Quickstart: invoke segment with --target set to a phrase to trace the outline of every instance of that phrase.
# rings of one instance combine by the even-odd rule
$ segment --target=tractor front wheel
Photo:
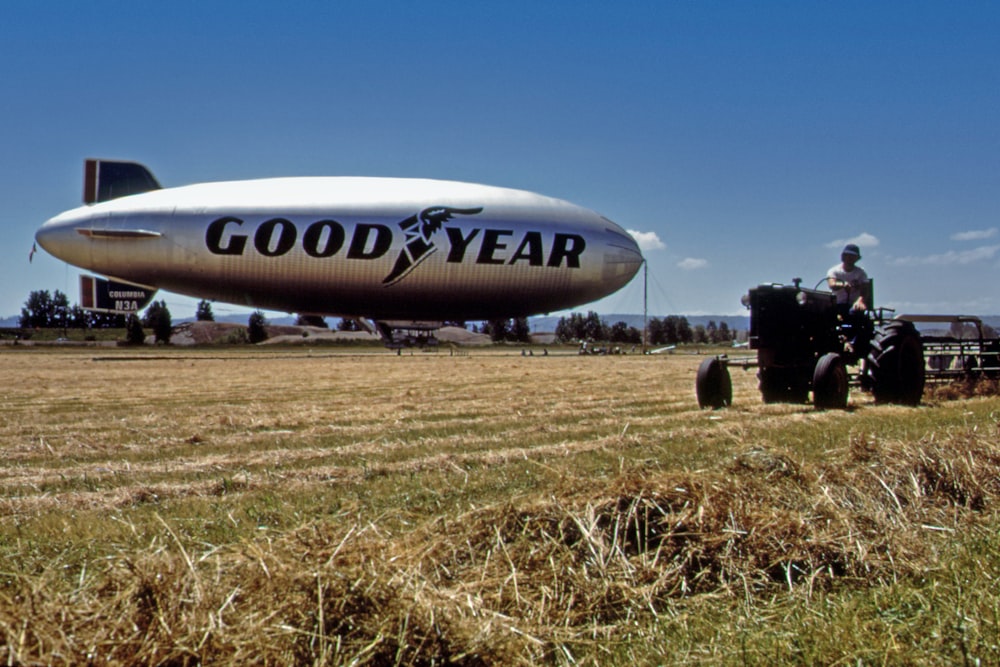
[[[817,409],[843,409],[847,408],[848,390],[848,375],[843,358],[837,353],[827,353],[821,357],[814,370],[813,387],[814,404]]]

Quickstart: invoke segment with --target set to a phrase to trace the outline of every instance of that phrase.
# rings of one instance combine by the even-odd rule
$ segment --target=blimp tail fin
[[[157,288],[89,275],[80,275],[80,281],[81,307],[85,310],[107,313],[124,314],[136,313],[148,306],[157,292]]]
[[[134,162],[97,159],[86,159],[85,164],[83,201],[87,204],[102,202],[126,196],[161,189],[160,185],[150,171],[143,165]]]

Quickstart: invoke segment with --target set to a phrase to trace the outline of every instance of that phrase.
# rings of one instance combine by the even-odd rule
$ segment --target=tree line
[[[85,310],[77,304],[70,304],[68,297],[57,289],[53,294],[46,290],[38,290],[30,293],[21,310],[19,325],[22,329],[49,328],[60,328],[65,329],[122,328],[126,327],[126,316],[122,314],[99,313]]]
[[[153,301],[141,316],[137,314],[104,313],[85,310],[77,304],[70,304],[68,297],[60,291],[37,290],[30,293],[22,308],[19,323],[21,329],[103,329],[108,328],[125,329],[125,340],[127,344],[140,345],[144,343],[146,335],[144,329],[150,329],[157,343],[169,344],[173,326],[171,314],[165,300]],[[249,316],[245,338],[248,343],[256,343],[267,339],[266,320],[262,312],[256,311]],[[197,321],[215,321],[210,302],[203,300],[197,304],[196,317]]]
[[[65,294],[60,291],[37,290],[30,293],[21,311],[20,324],[21,329],[49,328],[76,329],[124,328],[129,343],[141,343],[145,338],[144,328],[152,330],[156,342],[169,343],[172,326],[172,318],[165,301],[153,301],[141,316],[88,311],[76,304],[71,304]],[[593,310],[584,314],[576,313],[560,318],[555,329],[556,339],[565,343],[586,341],[637,345],[642,343],[642,331],[622,321],[609,324]],[[664,318],[652,318],[647,321],[647,343],[654,345],[727,343],[735,340],[735,332],[730,330],[726,322],[709,321],[707,325],[691,326],[686,317],[670,315]],[[528,343],[531,335],[528,318],[493,319],[472,325],[472,332],[488,334],[493,342]],[[267,338],[265,316],[258,310],[248,319],[247,342],[257,343]],[[199,321],[215,321],[210,302],[203,300],[198,303],[195,317]],[[325,320],[319,316],[299,315],[297,324],[327,327]],[[358,330],[357,321],[343,318],[336,328],[342,331]],[[448,321],[446,325],[468,328],[465,321]]]
[[[735,340],[735,332],[730,330],[726,322],[709,321],[707,325],[697,325],[692,327],[685,316],[668,316],[664,318],[650,318],[646,324],[647,342],[652,345],[665,345],[691,343],[698,344],[728,343]],[[560,318],[555,330],[556,338],[562,342],[578,342],[582,341],[633,344],[642,344],[642,332],[622,320],[610,325],[594,311],[590,311],[585,315],[573,312],[567,317]]]

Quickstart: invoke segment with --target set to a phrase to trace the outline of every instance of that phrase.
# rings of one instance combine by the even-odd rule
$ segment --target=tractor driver
[[[841,254],[841,263],[830,268],[827,274],[827,281],[830,288],[835,294],[838,307],[845,315],[852,311],[865,311],[871,306],[867,302],[867,298],[870,292],[870,280],[865,270],[855,264],[861,257],[859,247],[852,243],[846,245]]]
[[[867,347],[870,341],[870,327],[865,312],[870,307],[871,293],[871,282],[865,270],[855,264],[861,257],[859,247],[851,242],[845,246],[841,254],[841,263],[830,268],[827,274],[827,281],[830,288],[835,294],[838,311],[846,328],[844,332],[846,336],[845,347],[847,352],[853,354],[857,352],[863,356],[867,354]]]

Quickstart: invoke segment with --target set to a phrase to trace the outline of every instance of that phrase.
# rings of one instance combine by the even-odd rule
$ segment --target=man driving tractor
[[[845,350],[849,353],[859,350],[869,342],[869,327],[865,326],[864,313],[870,306],[871,296],[871,282],[865,270],[855,264],[862,258],[857,244],[849,243],[844,248],[841,254],[841,263],[830,268],[827,274],[827,283],[835,295],[838,310],[843,322],[849,326],[851,334],[845,344]]]
[[[850,310],[863,311],[868,309],[870,304],[866,303],[870,298],[870,280],[865,270],[856,264],[861,258],[859,247],[855,244],[847,244],[841,254],[841,263],[830,268],[827,274],[827,281],[830,288],[836,295],[838,306],[847,306],[843,309],[845,316]]]

